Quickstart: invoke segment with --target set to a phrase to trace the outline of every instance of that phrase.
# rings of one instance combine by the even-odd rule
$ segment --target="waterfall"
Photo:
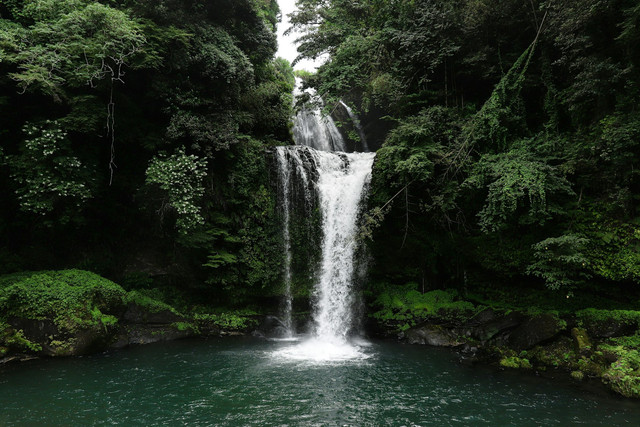
[[[369,149],[364,131],[358,118],[351,108],[345,103],[341,100],[340,103],[346,111],[354,126],[360,138],[362,146],[364,152],[368,152]]]
[[[293,130],[296,146],[278,147],[275,152],[278,175],[279,198],[282,212],[285,267],[283,272],[285,292],[283,307],[283,323],[293,332],[291,317],[292,299],[291,295],[292,281],[296,279],[291,266],[293,259],[297,260],[296,274],[300,274],[300,264],[306,262],[314,283],[312,303],[313,329],[311,337],[298,345],[276,352],[278,357],[318,361],[353,359],[366,357],[349,337],[356,323],[354,316],[356,298],[354,283],[356,274],[357,232],[359,215],[370,179],[375,153],[345,153],[345,143],[332,118],[321,114],[320,109],[305,108],[296,115]],[[305,253],[296,248],[296,243],[301,243],[301,234],[292,239],[292,223],[297,220],[295,231],[300,234],[300,221],[307,221],[310,227],[317,223],[318,213],[322,238],[319,246],[321,258],[318,263],[311,259],[304,259]],[[322,101],[314,92],[307,92],[316,105],[322,105]],[[347,111],[360,132],[359,122],[351,110],[345,105]],[[366,151],[366,142],[362,131],[362,144]],[[304,244],[307,249],[310,243],[308,238]]]
[[[304,107],[298,112],[294,121],[293,132],[294,140],[296,145],[308,146],[321,151],[346,151],[346,147],[345,142],[335,123],[331,115],[324,115],[321,110],[324,105],[322,98],[318,96],[313,89],[308,89],[304,92],[300,89],[302,86],[302,80],[296,77],[296,88],[293,94],[297,97],[304,95],[308,96],[311,101],[309,105]]]
[[[356,246],[357,222],[362,197],[371,175],[371,170],[375,153],[365,153],[337,154],[336,153],[317,153],[319,178],[317,184],[322,220],[322,229],[323,233],[321,270],[315,291],[316,302],[314,317],[317,337],[322,341],[335,342],[344,342],[352,326],[354,298],[352,286],[355,271],[354,266]]]
[[[315,275],[313,294],[313,329],[312,338],[295,347],[279,353],[279,357],[285,356],[291,358],[309,360],[340,360],[364,357],[358,347],[349,343],[349,336],[355,326],[354,307],[356,302],[354,284],[357,244],[358,218],[370,179],[375,153],[339,153],[321,151],[305,146],[291,146],[276,148],[280,196],[283,213],[283,237],[286,249],[284,276],[287,293],[284,304],[285,309],[291,310],[291,286],[292,274],[290,264],[297,248],[292,243],[289,229],[295,205],[305,205],[301,212],[299,207],[296,215],[310,216],[313,206],[318,206],[321,220],[321,260]],[[290,325],[290,312],[283,314],[283,323]]]
[[[345,143],[334,121],[329,114],[324,116],[320,110],[303,108],[297,115],[293,129],[294,140],[297,145],[301,145],[308,146],[323,151],[346,151]]]
[[[285,155],[287,153],[282,149],[277,149],[276,154],[278,163],[279,181],[281,198],[281,202],[283,221],[283,237],[285,253],[284,278],[284,299],[282,311],[282,320],[286,330],[286,336],[291,337],[294,332],[292,317],[292,306],[291,277],[291,263],[292,257],[291,253],[290,230],[290,172]]]
[[[285,325],[291,325],[291,287],[292,273],[290,265],[296,250],[289,233],[295,204],[299,209],[294,213],[309,218],[314,206],[318,207],[321,220],[321,259],[317,271],[309,271],[315,274],[313,294],[313,330],[312,337],[298,345],[276,352],[278,358],[319,361],[323,362],[350,359],[360,359],[368,357],[361,350],[361,345],[355,345],[348,339],[355,325],[354,312],[356,299],[354,284],[358,218],[370,179],[375,153],[337,153],[320,151],[305,146],[277,147],[276,153],[283,215],[283,237],[285,244],[285,268],[284,275],[286,291],[284,306],[286,312],[283,317]],[[306,207],[300,211],[300,205]]]

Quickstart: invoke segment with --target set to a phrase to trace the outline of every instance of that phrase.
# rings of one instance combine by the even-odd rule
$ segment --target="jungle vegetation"
[[[551,0],[547,1],[431,0],[300,0],[293,22],[300,35],[301,58],[328,55],[329,60],[305,81],[332,102],[343,98],[359,111],[365,125],[385,121],[388,131],[375,161],[368,216],[362,234],[370,243],[372,258],[371,283],[413,283],[418,290],[453,288],[465,292],[482,283],[554,289],[568,297],[582,291],[636,295],[640,275],[640,177],[638,167],[640,148],[640,3],[636,0]]]
[[[420,291],[452,288],[464,295],[487,283],[554,289],[568,296],[581,292],[611,293],[636,292],[640,274],[639,150],[640,142],[640,3],[636,0],[505,0],[301,0],[291,22],[300,35],[300,57],[329,57],[316,73],[302,73],[307,86],[315,87],[329,106],[343,99],[359,113],[363,124],[383,140],[374,167],[369,204],[361,235],[370,248],[370,293],[385,284],[410,285]],[[291,143],[293,69],[286,60],[274,58],[279,10],[275,0],[0,0],[0,273],[75,268],[90,270],[115,281],[128,290],[169,285],[227,303],[279,295],[283,257],[279,219],[265,149]]]

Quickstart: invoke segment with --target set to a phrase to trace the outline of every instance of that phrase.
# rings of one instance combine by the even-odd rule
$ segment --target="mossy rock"
[[[592,345],[586,330],[582,328],[572,328],[571,333],[574,343],[576,352],[582,355],[589,355],[592,350]]]
[[[532,369],[532,365],[528,359],[515,356],[511,356],[509,357],[504,357],[499,361],[500,366],[515,369]]]
[[[565,368],[570,367],[577,359],[577,354],[575,351],[572,338],[563,336],[549,344],[542,346],[538,346],[528,351],[529,357],[532,360],[537,364],[558,368],[564,367]]]
[[[611,387],[611,389],[621,394],[626,397],[640,398],[640,358],[637,351],[633,351],[633,354],[629,354],[622,357],[618,361],[613,363],[610,367],[603,375],[603,382]]]
[[[611,389],[627,397],[631,397],[640,398],[640,335],[637,334],[632,336],[613,338],[607,342],[598,346],[598,350],[604,353],[612,353],[616,359],[613,363],[611,363],[602,376],[604,383],[609,385]]]
[[[597,338],[607,338],[631,335],[639,328],[640,322],[640,311],[628,310],[604,310],[589,308],[577,312],[576,316],[579,326],[587,330],[590,336]]]
[[[579,371],[572,371],[570,375],[571,375],[572,378],[576,380],[581,381],[583,380],[585,376],[583,372]]]
[[[119,316],[124,308],[122,300],[125,292],[120,286],[91,272],[79,270],[63,270],[59,271],[27,272],[0,277],[0,309],[9,334],[5,333],[0,337],[12,351],[33,353],[50,356],[85,354],[105,345],[115,331]]]
[[[468,321],[464,326],[465,334],[479,341],[486,341],[497,338],[497,336],[515,328],[521,324],[525,318],[520,312],[511,312],[497,311],[489,308],[482,311]]]
[[[423,344],[441,347],[454,347],[462,345],[464,343],[456,333],[440,325],[425,324],[424,324],[409,329],[405,334],[405,336],[409,344]]]

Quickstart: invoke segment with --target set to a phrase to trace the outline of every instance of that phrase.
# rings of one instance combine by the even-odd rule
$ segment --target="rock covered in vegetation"
[[[408,330],[405,335],[405,339],[411,344],[426,344],[434,346],[449,347],[456,347],[462,345],[462,342],[457,338],[458,336],[455,332],[440,325],[422,324]]]
[[[141,291],[126,292],[122,287],[93,273],[79,270],[29,272],[0,276],[0,361],[20,360],[38,356],[71,356],[87,354],[111,348],[120,348],[136,344],[143,344],[189,337],[244,333],[253,326],[253,321],[242,314],[223,313],[215,314],[182,314],[170,305]]]
[[[0,344],[5,353],[21,352],[49,356],[59,356],[85,354],[106,346],[115,332],[118,319],[124,308],[122,299],[126,293],[121,287],[108,280],[89,272],[77,270],[66,270],[31,273],[22,273],[2,277],[0,281],[0,322],[2,328]]]
[[[372,331],[379,331],[382,336],[396,335],[408,343],[458,348],[463,352],[465,361],[482,360],[494,363],[504,368],[565,373],[576,381],[597,380],[613,391],[627,397],[640,398],[640,311],[628,310],[585,309],[574,311],[568,310],[561,312],[529,306],[525,308],[506,308],[498,303],[493,307],[461,301],[457,292],[437,290],[421,294],[408,285],[387,289],[370,304],[375,311],[371,315]]]

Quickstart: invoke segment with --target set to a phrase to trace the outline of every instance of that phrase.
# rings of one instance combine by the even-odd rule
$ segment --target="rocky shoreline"
[[[543,376],[560,375],[577,382],[598,381],[607,389],[628,398],[640,398],[640,368],[638,324],[640,312],[621,310],[604,310],[586,309],[569,316],[561,316],[555,313],[508,310],[486,308],[466,321],[452,321],[449,313],[440,317],[436,314],[430,319],[401,332],[392,323],[375,322],[371,325],[376,335],[396,339],[409,344],[426,345],[451,348],[459,351],[463,363],[488,363],[507,369],[527,370]]]
[[[454,291],[437,290],[425,293],[409,292],[369,303],[370,313],[366,328],[369,336],[394,339],[410,344],[446,347],[457,350],[465,363],[488,363],[507,369],[522,369],[544,375],[559,373],[577,382],[599,382],[609,390],[629,398],[640,398],[640,311],[592,308],[558,311],[535,308],[513,309],[462,300]],[[257,336],[276,334],[283,326],[277,318],[253,312],[224,312],[208,307],[193,306],[179,311],[150,292],[126,291],[119,285],[91,273],[79,269],[47,272],[24,273],[0,279],[0,364],[42,357],[77,356],[130,346],[187,338],[253,334]]]

